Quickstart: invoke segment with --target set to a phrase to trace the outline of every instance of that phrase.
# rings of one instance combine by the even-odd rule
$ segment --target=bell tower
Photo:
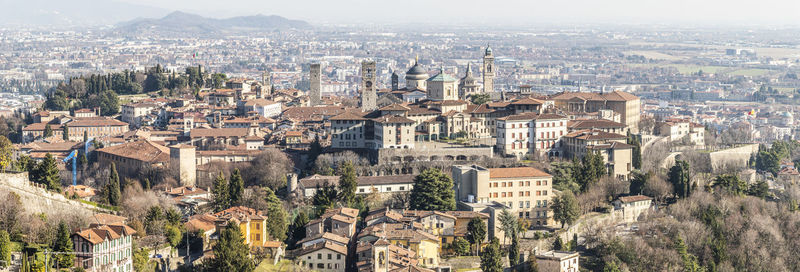
[[[493,53],[491,48],[487,43],[487,45],[483,59],[483,76],[484,92],[493,92],[494,80],[495,74],[494,59]]]
[[[321,104],[321,65],[318,63],[312,63],[309,70],[310,88],[309,93],[311,106],[317,106]]]
[[[376,65],[375,61],[371,60],[363,60],[361,70],[362,79],[361,86],[361,109],[364,111],[371,111],[377,109],[377,96],[375,82],[376,69]]]

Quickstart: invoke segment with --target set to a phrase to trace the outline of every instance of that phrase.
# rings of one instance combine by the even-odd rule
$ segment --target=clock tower
[[[483,76],[484,92],[493,92],[493,86],[495,74],[494,59],[493,53],[491,48],[487,43],[487,47],[483,59]]]
[[[375,110],[377,106],[376,79],[376,65],[375,61],[371,60],[362,61],[361,73],[362,77],[361,88],[361,109],[364,111],[370,111]]]

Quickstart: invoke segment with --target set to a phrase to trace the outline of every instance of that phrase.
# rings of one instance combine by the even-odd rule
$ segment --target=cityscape
[[[800,24],[794,17],[799,4],[772,0],[760,4],[737,0],[719,5],[699,4],[683,14],[660,3],[625,5],[628,0],[611,1],[596,14],[585,0],[571,14],[546,3],[527,17],[523,11],[538,3],[502,0],[481,12],[478,1],[429,3],[411,0],[400,8],[378,1],[369,7],[348,7],[354,0],[274,3],[234,0],[229,3],[83,0],[68,4],[50,0],[33,0],[28,3],[0,3],[0,135],[0,271],[280,271],[567,272],[590,271],[800,271],[800,158],[800,105]]]

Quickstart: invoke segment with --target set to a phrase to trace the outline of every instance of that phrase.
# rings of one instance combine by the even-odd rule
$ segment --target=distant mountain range
[[[168,10],[142,5],[110,0],[0,0],[0,26],[51,26],[64,27],[98,25],[110,25],[140,17],[160,17],[170,12]]]
[[[280,16],[272,15],[268,16],[262,15],[232,17],[224,19],[207,18],[199,15],[177,11],[171,13],[164,17],[159,19],[135,19],[131,21],[121,23],[116,25],[116,30],[126,32],[135,33],[158,32],[193,33],[213,33],[242,31],[261,30],[305,29],[312,27],[309,23],[299,20],[291,20]]]

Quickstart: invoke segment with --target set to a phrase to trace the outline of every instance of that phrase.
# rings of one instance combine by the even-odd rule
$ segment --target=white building
[[[87,271],[112,271],[125,272],[134,271],[132,265],[132,241],[131,236],[137,232],[124,224],[113,224],[103,225],[91,224],[89,229],[80,230],[72,234],[74,249],[76,253],[75,266],[83,268]]]
[[[560,141],[561,137],[567,134],[567,129],[568,117],[554,114],[540,114],[528,112],[497,119],[497,140],[496,147],[499,148],[502,154],[508,156],[514,155],[518,158],[524,158],[530,155],[535,155],[562,156],[561,145]]]
[[[537,255],[536,256],[537,264],[540,272],[579,272],[579,253],[575,252],[553,251],[548,251]]]

